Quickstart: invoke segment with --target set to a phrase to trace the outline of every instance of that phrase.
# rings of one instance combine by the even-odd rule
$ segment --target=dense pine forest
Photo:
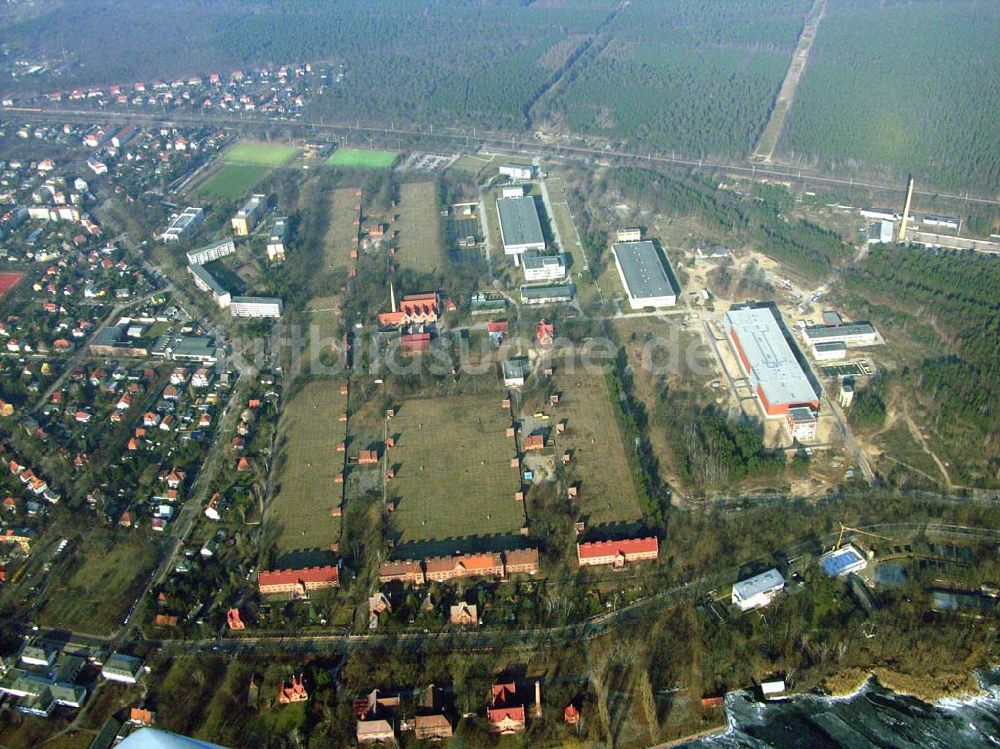
[[[344,75],[309,103],[311,117],[376,124],[444,125],[585,135],[632,150],[735,159],[748,156],[766,123],[812,1],[808,0],[629,0],[340,0],[330,3],[266,0],[202,2],[198,0],[98,0],[88,3],[38,0],[0,7],[4,49],[9,60],[49,59],[59,71],[56,76],[0,79],[0,90],[62,89],[307,61],[328,64]],[[901,0],[877,4],[862,0],[830,0],[779,142],[777,159],[844,173],[898,179],[912,172],[920,182],[946,189],[996,194],[1000,187],[1000,55],[1000,5],[972,0]]]
[[[751,150],[764,125],[790,60],[809,2],[745,2],[688,0],[666,4],[652,0],[634,0],[609,27],[607,40],[567,75],[559,95],[548,105],[545,115],[573,131],[594,134],[638,148],[703,156],[713,155],[742,156]]]
[[[979,188],[995,195],[1000,186],[1000,69],[1000,4],[971,2],[906,2],[874,4],[860,0],[830,0],[779,146],[782,155],[848,171],[912,173],[920,180],[951,189]]]
[[[892,379],[902,397],[915,399],[914,411],[925,415],[959,480],[973,484],[995,486],[1000,478],[1000,263],[995,258],[971,253],[951,253],[875,246],[860,268],[851,271],[844,280],[849,291],[930,324],[939,337],[937,354],[926,357],[915,366],[894,374]],[[868,417],[880,415],[877,404],[863,409]]]
[[[617,4],[612,0],[574,0],[573,4],[549,3],[537,7],[513,0],[341,0],[335,3],[309,3],[280,0],[205,3],[189,0],[123,2],[105,0],[87,4],[52,4],[51,10],[5,29],[19,51],[40,48],[53,52],[69,49],[79,62],[69,69],[59,85],[81,85],[138,80],[295,62],[322,61],[343,66],[344,81],[330,86],[325,97],[317,103],[317,113],[331,117],[464,124],[520,129],[526,125],[525,111],[559,66],[567,37],[583,39],[602,23]],[[107,54],[113,39],[114,55]]]

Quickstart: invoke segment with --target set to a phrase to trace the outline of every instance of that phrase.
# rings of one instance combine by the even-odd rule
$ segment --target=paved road
[[[481,197],[478,205],[480,226],[483,233],[485,250],[488,272],[488,278],[491,285],[496,281],[495,277],[493,263],[493,252],[492,241],[488,224],[485,199],[483,192],[481,188],[480,193]]]
[[[542,155],[550,159],[573,157],[595,158],[605,161],[673,165],[731,172],[754,178],[792,180],[839,187],[859,188],[906,193],[905,185],[826,176],[808,169],[785,164],[756,165],[745,161],[729,162],[701,159],[675,154],[663,154],[591,147],[578,137],[547,135],[548,143],[514,134],[453,128],[427,129],[336,124],[306,120],[283,122],[261,117],[175,112],[169,114],[99,111],[63,107],[42,109],[18,107],[2,107],[0,112],[30,120],[47,119],[63,122],[142,124],[170,123],[193,126],[207,125],[242,127],[254,126],[296,128],[308,131],[312,138],[321,133],[331,137],[344,134],[380,136],[385,140],[393,139],[422,142],[428,147],[440,147],[443,143],[455,150],[489,148],[501,151]],[[950,199],[1000,206],[1000,196],[993,197],[935,192],[931,190],[914,190],[915,195]]]

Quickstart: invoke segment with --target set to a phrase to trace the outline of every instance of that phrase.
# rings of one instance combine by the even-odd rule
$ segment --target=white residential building
[[[138,658],[117,653],[113,653],[104,663],[102,669],[102,676],[107,680],[130,684],[135,684],[143,670],[142,661]]]
[[[232,297],[229,307],[233,317],[260,318],[279,318],[283,311],[283,303],[280,298],[262,297]]]
[[[784,588],[786,582],[777,569],[772,568],[760,574],[734,584],[732,591],[732,603],[739,607],[742,612],[768,605]]]
[[[499,174],[508,177],[513,180],[529,180],[533,178],[534,174],[534,167],[529,165],[522,165],[506,164],[499,167]]]
[[[552,255],[543,255],[533,252],[529,252],[522,255],[522,265],[525,281],[530,282],[558,281],[565,278],[567,271],[564,256],[560,254]]]
[[[192,264],[188,266],[188,271],[193,277],[195,285],[201,290],[210,293],[213,299],[220,308],[224,309],[230,306],[231,302],[231,296],[230,292],[221,287],[211,274],[201,264]]]
[[[207,263],[235,253],[235,244],[232,238],[227,237],[206,246],[186,253],[189,264],[198,264],[203,265]]]
[[[287,217],[276,217],[273,222],[266,249],[268,260],[274,262],[284,262],[286,258],[285,240],[287,232]]]

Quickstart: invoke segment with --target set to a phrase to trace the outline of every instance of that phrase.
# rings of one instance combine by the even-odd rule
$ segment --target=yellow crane
[[[847,531],[887,541],[892,540],[887,537],[876,534],[852,527],[847,526],[840,522],[840,531],[835,549],[840,549],[842,545],[844,534]]]

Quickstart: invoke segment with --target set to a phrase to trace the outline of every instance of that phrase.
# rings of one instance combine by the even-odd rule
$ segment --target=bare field
[[[466,172],[474,175],[478,177],[483,171],[487,167],[495,160],[496,156],[492,155],[488,157],[470,154],[466,154],[461,156],[450,165],[449,169]]]
[[[76,549],[74,555],[64,558],[70,561],[65,570],[53,569],[52,581],[41,594],[43,601],[38,617],[41,623],[101,635],[114,631],[123,621],[146,579],[146,572],[155,564],[157,553],[156,545],[133,537],[129,538],[112,531],[98,528],[86,532],[79,538],[70,538]]]
[[[335,361],[334,357],[339,355],[341,340],[339,325],[340,316],[339,312],[340,300],[339,296],[329,296],[325,297],[314,297],[306,304],[309,315],[309,326],[307,332],[307,344],[302,353],[301,364],[304,368],[310,366],[314,362],[314,357],[329,357],[329,359],[315,359],[319,364],[325,364],[329,361]],[[313,351],[314,344],[318,344],[317,351]],[[333,347],[338,347],[335,353]]]
[[[395,477],[388,481],[388,494],[397,504],[391,520],[396,532],[398,554],[403,557],[427,553],[449,553],[500,548],[525,525],[524,506],[514,498],[520,486],[517,468],[509,465],[515,454],[514,439],[505,435],[510,423],[509,412],[501,408],[502,395],[492,395],[466,395],[441,398],[406,400],[389,423],[389,433],[397,445],[387,450],[386,467],[394,471]]]
[[[291,399],[285,407],[280,426],[279,447],[276,469],[275,494],[269,509],[269,522],[277,524],[281,531],[278,543],[279,554],[297,550],[327,549],[339,540],[340,518],[332,515],[331,511],[341,506],[343,485],[334,480],[343,469],[344,454],[336,451],[337,444],[344,440],[346,423],[339,421],[340,414],[346,413],[347,397],[340,394],[341,382],[323,380],[306,383]]]
[[[681,480],[673,469],[666,431],[659,415],[667,407],[659,401],[663,391],[675,392],[684,390],[697,392],[697,402],[705,404],[712,403],[724,409],[731,395],[728,389],[728,381],[719,370],[709,344],[704,339],[700,321],[689,325],[681,324],[681,317],[672,317],[668,323],[651,317],[618,320],[614,323],[630,364],[634,369],[634,392],[637,399],[645,405],[651,421],[648,436],[655,455],[659,462],[661,479],[676,485]],[[718,388],[711,388],[712,382],[718,382]]]
[[[354,262],[351,258],[351,252],[358,249],[361,191],[355,188],[341,188],[334,191],[330,197],[329,212],[329,221],[323,244],[323,272],[350,267]]]
[[[566,366],[556,365],[554,378],[555,390],[562,395],[559,405],[549,409],[553,422],[566,421],[566,431],[556,435],[557,452],[569,451],[572,457],[565,476],[569,485],[578,485],[579,495],[575,501],[581,518],[590,530],[600,526],[634,522],[641,519],[642,513],[631,474],[621,432],[611,405],[609,389],[604,375],[581,372],[568,372]]]
[[[434,273],[442,267],[444,259],[444,241],[436,185],[432,182],[406,183],[400,187],[399,217],[399,260],[401,265],[421,273]]]

